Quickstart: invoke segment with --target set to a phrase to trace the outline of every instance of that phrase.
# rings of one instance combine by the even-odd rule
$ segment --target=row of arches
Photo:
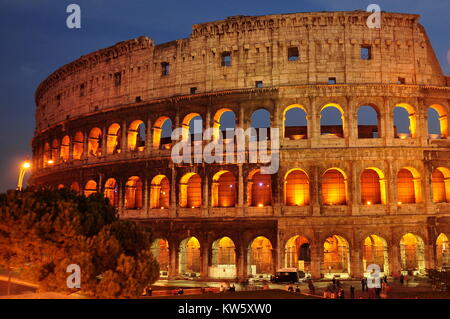
[[[152,178],[150,185],[144,191],[144,184],[140,177],[132,176],[126,181],[124,189],[124,208],[129,209],[141,209],[143,205],[143,192],[149,190],[149,208],[166,209],[170,207],[171,184],[167,176],[160,174]],[[348,176],[341,168],[329,168],[321,175],[321,205],[346,205],[349,199],[348,190]],[[382,170],[375,167],[369,167],[362,171],[359,182],[360,192],[360,204],[367,205],[387,204],[387,181]],[[284,175],[283,202],[285,206],[306,206],[310,204],[311,190],[309,177],[305,171],[299,168],[293,168]],[[228,170],[220,170],[212,176],[210,203],[211,207],[236,207],[238,202],[238,188],[239,184],[233,172]],[[246,183],[246,197],[248,206],[258,207],[271,206],[273,193],[272,188],[273,181],[271,175],[262,173],[258,168],[249,172]],[[422,181],[419,172],[410,166],[398,170],[396,177],[396,196],[397,204],[419,203],[422,201],[421,186]],[[203,207],[203,180],[197,172],[185,173],[179,180],[178,187],[178,207],[193,208]],[[450,203],[450,169],[439,167],[432,172],[431,179],[432,200],[436,203]],[[103,186],[104,193],[112,205],[119,207],[119,185],[116,179],[108,178]],[[83,191],[86,196],[96,192],[101,188],[93,179],[85,184]],[[75,182],[70,187],[80,193],[80,186]]]
[[[78,130],[73,136],[66,135],[60,140],[55,138],[49,142],[44,143],[42,151],[43,166],[85,157],[96,157],[121,153],[125,148],[130,151],[142,151],[147,147],[146,143],[150,143],[152,149],[170,149],[172,144],[171,136],[174,122],[167,116],[161,116],[155,121],[151,131],[151,139],[146,139],[149,132],[143,120],[135,120],[129,123],[124,133],[122,125],[116,122],[109,125],[104,131],[98,127],[91,128],[86,134]],[[285,138],[295,140],[308,138],[308,118],[306,108],[299,104],[294,104],[285,108],[283,112],[283,126]],[[320,135],[332,137],[344,137],[344,131],[345,120],[344,109],[337,103],[328,103],[320,109]],[[408,103],[400,103],[395,106],[393,113],[394,123],[394,136],[401,139],[417,137],[417,117],[415,108]],[[372,104],[360,106],[357,111],[357,120],[358,138],[378,138],[383,136],[380,125],[380,113],[376,106]],[[442,105],[434,104],[428,108],[428,126],[430,137],[435,138],[448,138],[448,126],[447,111]],[[236,116],[233,110],[228,108],[221,108],[213,116],[214,139],[218,139],[221,131],[223,138],[227,132],[236,128]],[[198,113],[189,113],[182,118],[181,127],[185,128],[182,138],[186,139],[190,136],[192,140],[201,140],[204,127],[202,116]],[[271,115],[268,110],[261,108],[252,113],[250,126],[256,129],[271,127]]]
[[[322,276],[332,276],[338,274],[344,277],[351,274],[350,249],[347,239],[339,235],[332,235],[325,239],[321,248],[320,267]],[[235,278],[237,274],[236,265],[237,261],[235,244],[231,238],[226,236],[215,240],[209,248],[211,257],[208,263],[208,277],[213,278]],[[405,233],[398,242],[400,271],[418,274],[424,274],[426,268],[425,261],[425,247],[423,239],[418,235],[411,233]],[[247,262],[247,275],[252,276],[257,276],[273,274],[275,269],[274,264],[274,249],[270,240],[263,236],[258,236],[252,240],[248,247],[246,258]],[[361,244],[361,258],[360,262],[363,270],[373,263],[379,265],[381,272],[388,275],[392,273],[390,267],[393,258],[391,254],[386,240],[381,236],[373,234],[366,237]],[[284,246],[283,259],[281,263],[282,267],[295,268],[310,273],[313,265],[316,261],[312,259],[310,242],[305,236],[295,235],[287,240]],[[181,241],[177,248],[178,258],[178,265],[176,265],[179,274],[200,274],[202,257],[200,241],[195,237],[188,237]],[[440,269],[450,267],[450,258],[449,241],[447,235],[441,233],[437,238],[435,245],[436,268]],[[170,261],[169,243],[166,239],[160,238],[154,241],[151,248],[160,265],[161,271],[169,271]]]

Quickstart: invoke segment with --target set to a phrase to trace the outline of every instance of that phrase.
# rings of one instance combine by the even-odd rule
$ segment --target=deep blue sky
[[[174,1],[128,0],[91,0],[87,1],[75,0],[70,1],[52,0],[0,0],[0,32],[1,48],[0,71],[0,192],[15,187],[18,171],[18,163],[27,156],[31,156],[30,142],[35,128],[34,117],[34,92],[39,83],[48,75],[59,67],[89,52],[112,45],[120,41],[145,35],[160,43],[189,36],[192,24],[218,20],[235,15],[256,15],[316,11],[339,11],[364,9],[371,3],[378,3],[384,11],[422,14],[421,22],[426,28],[431,41],[445,73],[450,75],[450,66],[446,56],[450,47],[449,34],[450,0],[435,0],[431,1],[415,0],[358,1],[344,0],[269,0],[239,0],[206,1],[190,0]],[[82,8],[82,28],[78,30],[66,28],[65,21],[67,17],[66,8],[69,3],[78,3]]]

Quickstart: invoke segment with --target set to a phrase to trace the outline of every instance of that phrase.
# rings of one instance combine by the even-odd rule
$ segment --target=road
[[[11,287],[10,294],[13,295],[27,293],[31,292],[35,292],[37,290],[34,288],[18,284],[12,283],[11,282]],[[7,292],[7,281],[1,281],[0,279],[0,296],[6,296]]]

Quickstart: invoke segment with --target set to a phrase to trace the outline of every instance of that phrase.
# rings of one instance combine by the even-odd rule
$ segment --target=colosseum
[[[156,45],[152,39],[143,36],[85,55],[55,71],[38,86],[36,93],[36,129],[33,141],[33,172],[30,184],[69,188],[86,195],[101,191],[118,210],[119,216],[151,226],[155,239],[152,249],[160,264],[162,277],[193,276],[209,280],[224,279],[265,278],[280,268],[295,267],[317,278],[361,278],[370,264],[377,264],[385,275],[405,273],[424,274],[426,269],[450,267],[450,144],[448,114],[450,110],[450,77],[443,73],[424,28],[419,22],[419,15],[382,12],[380,28],[369,28],[366,23],[369,13],[363,11],[279,14],[262,16],[233,16],[223,20],[193,25],[190,37]],[[263,160],[239,162],[233,155],[231,160],[176,162],[172,156],[173,147],[181,141],[201,152],[212,142],[238,153],[236,140],[220,133],[254,128],[257,138],[269,145],[278,145],[279,169],[273,174],[262,173]],[[213,128],[211,140],[203,139],[202,130]],[[278,129],[280,134],[259,134],[269,127]],[[243,154],[249,156],[249,138],[245,138]],[[172,132],[179,128],[186,133],[174,139]]]

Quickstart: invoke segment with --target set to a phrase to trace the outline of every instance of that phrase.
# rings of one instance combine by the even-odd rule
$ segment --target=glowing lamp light
[[[397,202],[398,205],[402,205],[402,202],[400,201]]]
[[[164,207],[162,206],[159,208],[162,210],[164,210]]]
[[[406,133],[401,133],[399,134],[398,134],[400,139],[404,139],[408,138],[408,134]]]
[[[54,164],[54,161],[52,160],[48,160],[47,164],[48,163],[50,165]]]
[[[260,203],[259,205],[258,203],[258,207],[264,207],[264,205]]]
[[[259,186],[263,186],[264,184],[261,182],[260,181]]]
[[[193,209],[196,207],[194,206],[190,207]]]
[[[28,162],[24,162],[22,165],[23,168],[26,169],[30,168],[31,166],[32,165]]]
[[[371,205],[372,204],[371,201],[367,201],[367,205]]]

